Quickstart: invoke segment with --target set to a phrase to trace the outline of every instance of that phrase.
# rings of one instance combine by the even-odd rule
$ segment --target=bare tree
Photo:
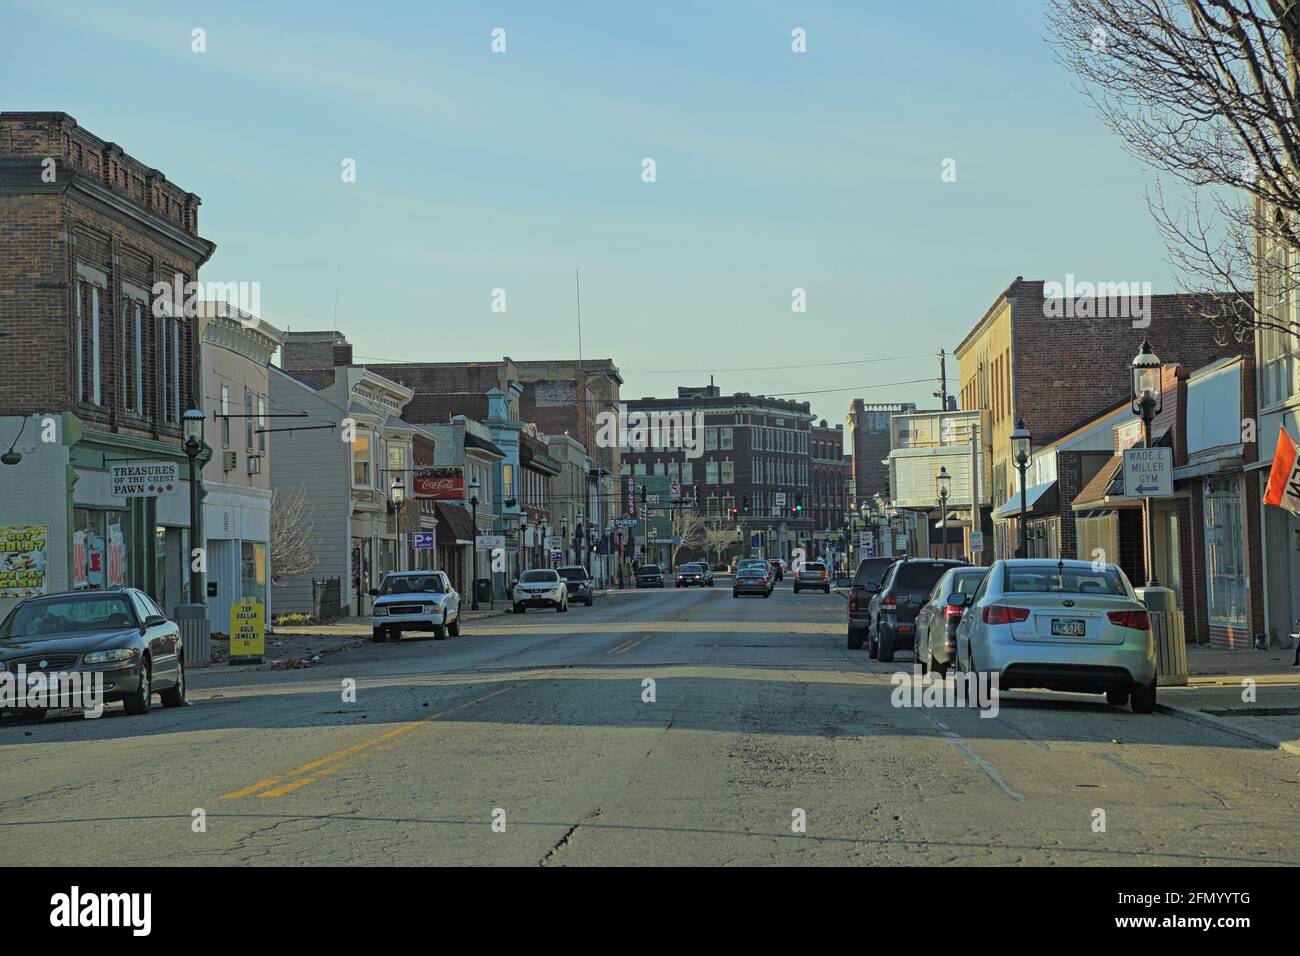
[[[1181,184],[1182,201],[1175,205],[1160,181],[1147,195],[1148,206],[1164,240],[1182,292],[1227,293],[1207,300],[1204,316],[1214,324],[1222,341],[1242,341],[1257,328],[1291,331],[1296,325],[1279,305],[1296,286],[1296,272],[1300,265],[1300,237],[1295,228],[1300,212],[1300,71],[1300,10],[1296,0],[1050,0],[1046,21],[1058,60],[1073,71],[1104,124],[1118,136],[1127,152]],[[1257,264],[1270,267],[1257,279]],[[1258,302],[1253,291],[1260,281]]]
[[[273,490],[270,519],[270,551],[271,579],[274,584],[280,585],[290,578],[308,574],[316,567],[318,546],[314,533],[311,505],[303,485],[288,491],[279,489]]]
[[[670,507],[670,534],[675,538],[680,536],[680,543],[673,546],[671,553],[671,564],[674,569],[677,565],[677,555],[684,549],[690,552],[698,551],[704,554],[708,541],[707,533],[708,517],[704,512],[688,505]]]

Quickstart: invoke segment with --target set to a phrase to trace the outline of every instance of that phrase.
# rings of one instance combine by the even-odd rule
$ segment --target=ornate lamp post
[[[405,485],[400,473],[392,482],[390,490],[390,498],[393,504],[394,518],[394,525],[396,529],[397,548],[398,552],[395,570],[403,571],[404,556],[405,551],[402,530],[402,512],[405,499]]]
[[[1148,339],[1144,339],[1139,351],[1132,363],[1132,378],[1133,382],[1132,411],[1141,418],[1143,429],[1143,447],[1149,449],[1151,445],[1151,431],[1154,418],[1163,409],[1161,361],[1154,353]],[[1148,587],[1159,587],[1155,569],[1155,540],[1151,496],[1145,496],[1143,504],[1144,520],[1146,528]]]
[[[478,494],[480,489],[480,483],[477,477],[471,479],[469,487],[474,541],[472,555],[472,601],[471,610],[479,611],[478,592],[478,576],[477,511],[479,500]]]
[[[1019,544],[1016,557],[1028,558],[1027,517],[1027,497],[1026,478],[1030,457],[1031,435],[1022,420],[1018,419],[1015,428],[1010,435],[1014,462],[1020,476],[1021,508],[1019,524]]]
[[[197,473],[197,458],[205,451],[204,435],[205,415],[201,409],[189,408],[183,414],[184,450],[189,462],[190,520],[190,603],[203,604],[206,596],[203,592],[202,571],[197,569],[204,563],[194,561],[193,548],[204,548],[204,543],[199,542],[199,503]]]
[[[937,494],[941,507],[942,547],[943,552],[942,557],[947,558],[947,539],[946,528],[947,502],[950,495],[949,482],[951,477],[947,471],[945,466],[941,466],[940,470],[936,478],[938,489]]]

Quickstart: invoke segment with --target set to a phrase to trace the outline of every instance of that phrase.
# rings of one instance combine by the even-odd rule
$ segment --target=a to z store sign
[[[260,603],[247,602],[231,605],[230,652],[231,657],[260,657],[264,655],[265,645],[265,606]]]

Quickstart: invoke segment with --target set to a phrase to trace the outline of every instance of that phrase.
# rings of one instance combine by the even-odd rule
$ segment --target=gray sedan
[[[173,707],[185,704],[185,676],[182,641],[177,624],[169,620],[147,594],[131,588],[61,593],[29,598],[14,607],[0,624],[0,670],[11,683],[22,674],[24,693],[37,686],[66,688],[72,680],[102,679],[103,701],[122,701],[128,714],[144,714],[150,710],[153,693],[158,693],[164,706]],[[43,716],[43,710],[31,710],[32,716]]]
[[[974,595],[953,593],[946,602],[965,609],[956,633],[957,667],[966,672],[997,674],[999,690],[1030,687],[1086,693],[1105,693],[1109,704],[1120,706],[1130,702],[1135,713],[1151,713],[1156,703],[1156,655],[1148,614],[1122,570],[1117,565],[1074,560],[1020,559],[996,561]]]
[[[948,595],[955,592],[973,596],[989,570],[985,567],[961,567],[948,570],[935,586],[926,603],[918,613],[915,622],[914,658],[921,666],[923,673],[936,671],[943,677],[956,652],[956,629],[964,614],[964,608],[947,603]]]

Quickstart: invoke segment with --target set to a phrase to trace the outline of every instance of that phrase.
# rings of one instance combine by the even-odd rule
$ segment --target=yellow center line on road
[[[613,649],[608,653],[615,654],[623,654],[649,639],[651,635],[647,634],[637,638],[626,642],[618,647]]]
[[[401,725],[378,736],[309,762],[278,776],[259,781],[247,787],[221,795],[221,799],[237,799],[254,794],[264,797],[276,797],[293,791],[332,773],[379,749],[384,744],[436,720],[513,690],[523,685],[518,684],[502,688],[420,720]]]

